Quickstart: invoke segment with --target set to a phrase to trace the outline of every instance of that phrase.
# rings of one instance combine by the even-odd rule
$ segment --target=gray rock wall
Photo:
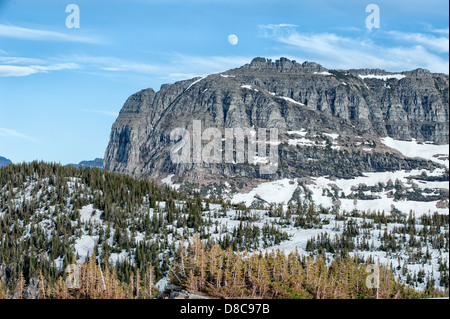
[[[172,172],[183,173],[193,169],[226,176],[230,168],[223,166],[217,169],[202,165],[175,165],[169,162],[170,133],[175,127],[191,128],[193,120],[202,120],[202,128],[249,127],[278,128],[280,135],[290,130],[305,129],[312,133],[335,132],[340,134],[357,135],[367,134],[380,137],[390,136],[396,139],[412,139],[448,144],[449,110],[448,104],[449,75],[434,74],[422,69],[407,72],[391,73],[381,70],[329,70],[313,62],[298,63],[284,58],[274,61],[256,57],[250,64],[222,73],[162,86],[158,93],[149,88],[132,95],[125,103],[112,129],[104,160],[104,169],[128,173],[138,177],[145,176],[160,177]],[[368,75],[385,76],[386,79],[363,77]],[[248,171],[247,167],[238,170]]]

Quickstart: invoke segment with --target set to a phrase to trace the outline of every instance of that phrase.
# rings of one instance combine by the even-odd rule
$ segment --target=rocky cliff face
[[[348,170],[351,175],[361,170],[361,165],[368,170],[386,170],[395,166],[422,165],[407,163],[399,163],[401,156],[385,158],[381,155],[384,151],[379,142],[379,138],[388,136],[396,139],[426,141],[448,144],[449,112],[449,76],[442,74],[434,74],[422,69],[398,73],[392,73],[381,70],[329,70],[315,63],[305,62],[301,64],[284,58],[274,61],[256,57],[250,64],[222,73],[162,86],[159,92],[149,89],[143,90],[128,98],[112,128],[109,144],[105,154],[104,169],[128,173],[138,177],[160,178],[170,173],[194,177],[204,174],[227,176],[237,176],[260,177],[254,165],[198,164],[173,164],[169,157],[169,151],[174,142],[170,141],[170,132],[177,127],[192,129],[193,120],[201,120],[203,128],[216,127],[223,132],[225,128],[275,128],[279,130],[281,144],[279,148],[280,162],[276,177],[320,173],[328,168],[325,163],[336,162],[336,158],[344,157],[353,164],[336,171],[338,175]],[[339,133],[340,148],[317,148],[302,153],[302,146],[289,145],[289,131],[305,130],[317,145],[322,139],[330,146],[332,141],[322,134]],[[373,142],[374,149],[367,160],[367,154],[362,155],[354,148],[358,143],[355,138]],[[306,153],[312,153],[305,159]],[[307,162],[315,163],[311,167]]]

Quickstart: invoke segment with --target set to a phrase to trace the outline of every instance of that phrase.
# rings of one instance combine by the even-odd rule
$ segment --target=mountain
[[[80,163],[76,164],[68,164],[67,166],[77,167],[81,166],[83,168],[91,167],[92,168],[98,168],[103,169],[103,159],[101,158],[96,158],[96,159],[89,161],[81,161]]]
[[[218,181],[233,181],[242,185],[254,185],[262,180],[328,175],[332,178],[349,178],[361,176],[362,172],[383,172],[404,169],[415,169],[443,167],[441,162],[405,155],[388,142],[411,141],[418,143],[449,144],[449,110],[449,75],[436,74],[423,69],[394,73],[376,69],[331,70],[312,62],[298,63],[285,58],[274,61],[263,58],[255,58],[250,64],[219,74],[163,85],[158,93],[149,88],[138,92],[128,98],[112,128],[109,143],[105,153],[104,168],[111,171],[128,173],[136,177],[162,179],[173,174],[182,184],[193,183],[200,186]],[[185,128],[192,132],[193,120],[201,121],[202,128],[212,127],[219,128],[223,137],[225,128],[277,128],[279,135],[278,155],[279,159],[276,173],[271,175],[260,174],[258,160],[268,154],[259,154],[246,163],[237,165],[224,163],[214,164],[173,163],[170,158],[170,150],[176,143],[170,139],[170,132],[176,128]]]
[[[0,156],[0,167],[7,165],[11,163],[13,163],[8,159]]]

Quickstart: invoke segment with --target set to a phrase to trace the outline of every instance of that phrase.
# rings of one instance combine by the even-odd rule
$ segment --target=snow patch
[[[390,180],[393,184],[397,180],[408,186],[408,184],[412,186],[410,180],[406,177],[419,176],[424,170],[413,170],[409,171],[400,170],[402,171],[388,172],[366,173],[362,176],[349,179],[340,179],[332,180],[327,177],[312,178],[313,184],[305,185],[312,193],[312,198],[315,205],[331,209],[334,205],[332,197],[324,196],[323,192],[325,189],[332,190],[331,186],[337,187],[339,196],[342,192],[347,196],[352,192],[352,188],[361,184],[368,186],[375,186],[379,183],[387,184]],[[369,211],[384,211],[388,214],[394,207],[404,213],[408,213],[412,211],[419,215],[437,212],[441,214],[449,214],[449,208],[436,208],[437,201],[424,202],[420,201],[404,200],[396,200],[392,197],[388,197],[387,191],[383,191],[372,194],[380,198],[367,200],[339,198],[341,210],[352,211],[355,209]],[[440,188],[449,189],[449,182],[428,182],[424,181],[417,185],[421,188]],[[428,172],[428,176],[435,176],[443,173],[443,169],[437,169],[433,172]]]
[[[397,150],[405,156],[413,158],[417,157],[429,160],[445,166],[448,168],[449,166],[449,145],[436,145],[427,143],[423,144],[419,144],[414,138],[412,141],[405,141],[395,140],[390,137],[380,139],[382,143],[389,147]],[[446,159],[442,159],[437,156],[447,157]]]
[[[287,131],[287,134],[292,135],[299,135],[303,137],[305,137],[307,133],[306,129],[302,129],[299,131]]]
[[[168,284],[169,282],[169,278],[166,276],[159,280],[156,284],[157,289],[161,292],[165,290],[165,288]]]
[[[248,206],[259,197],[260,198],[269,203],[282,204],[287,204],[292,197],[293,194],[297,187],[297,182],[290,179],[284,179],[275,181],[263,183],[253,189],[253,190],[246,194],[235,194],[231,201],[233,204],[244,203]]]
[[[75,244],[75,249],[78,254],[82,262],[86,261],[87,257],[92,255],[97,241],[97,236],[82,235],[81,238],[77,239],[76,243]]]
[[[331,133],[322,133],[325,135],[333,139],[334,140],[338,138],[339,136],[339,134]]]
[[[292,99],[287,97],[281,96],[281,98],[283,98],[285,100],[294,104],[301,105],[301,106],[305,106],[305,104],[298,102]]]
[[[364,79],[368,78],[373,79],[379,79],[385,81],[386,81],[389,79],[395,79],[400,80],[406,77],[405,75],[399,74],[381,75],[383,76],[370,74],[371,75],[357,75],[361,78]]]
[[[170,175],[169,175],[165,178],[161,180],[161,182],[167,185],[168,185],[174,189],[177,190],[180,188],[181,184],[175,184],[172,182],[172,178],[176,175],[172,174]]]
[[[99,210],[93,208],[93,204],[91,204],[81,208],[79,211],[80,215],[80,218],[81,222],[96,222],[100,223],[102,222],[100,218],[102,212]]]
[[[249,85],[242,85],[241,88],[252,90],[258,92],[258,90],[251,87],[253,86]]]
[[[328,76],[332,76],[333,74],[329,72],[325,71],[323,72],[314,72],[313,74],[323,75]]]
[[[200,78],[191,83],[186,89],[185,91],[189,90],[191,87],[205,78],[207,77],[200,77]]]

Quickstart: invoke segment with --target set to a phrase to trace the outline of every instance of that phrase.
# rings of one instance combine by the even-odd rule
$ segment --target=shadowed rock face
[[[172,164],[169,158],[169,149],[174,144],[170,140],[170,132],[177,127],[192,129],[192,120],[202,120],[202,128],[215,127],[220,129],[237,127],[246,128],[278,128],[281,142],[286,132],[304,129],[310,134],[333,133],[349,136],[391,137],[406,140],[414,138],[420,141],[429,141],[448,144],[449,112],[448,94],[449,90],[449,76],[442,74],[434,74],[422,69],[397,73],[392,73],[377,69],[346,70],[329,70],[315,63],[305,62],[301,64],[284,58],[274,61],[256,57],[250,64],[222,73],[162,86],[159,92],[149,89],[143,90],[129,97],[112,127],[109,144],[105,153],[104,168],[108,170],[128,173],[138,177],[148,177],[157,178],[172,173],[194,177],[203,173],[225,176],[238,176],[258,177],[257,168],[251,165],[216,165]],[[289,161],[287,168],[280,167],[275,177],[292,176],[294,161]],[[302,157],[280,145],[281,160]],[[381,166],[372,170],[388,169]]]

